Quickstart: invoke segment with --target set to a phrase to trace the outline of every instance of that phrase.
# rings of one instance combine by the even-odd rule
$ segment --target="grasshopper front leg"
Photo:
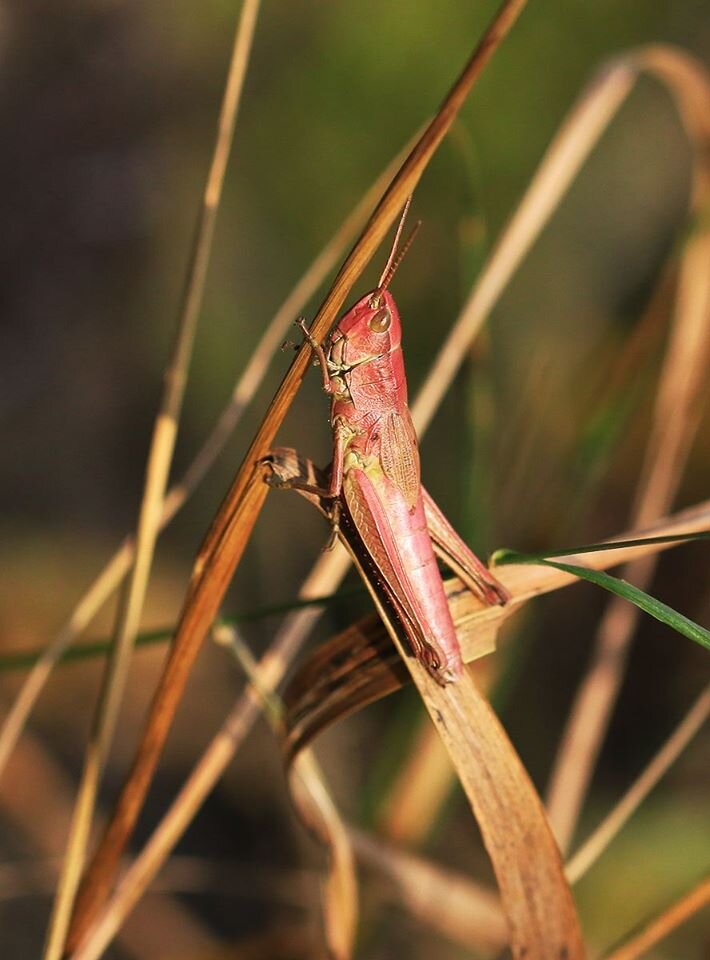
[[[321,470],[308,458],[301,456],[294,448],[277,447],[258,462],[267,470],[265,482],[278,489],[289,489],[298,492],[308,500],[324,515],[331,525],[331,535],[324,549],[332,549],[340,531],[341,505],[337,495],[332,492],[332,486],[325,471]]]
[[[346,369],[332,362],[326,355],[325,351],[322,346],[311,334],[303,317],[299,317],[296,321],[296,325],[301,329],[305,339],[309,344],[314,353],[321,370],[323,391],[330,395],[337,391],[333,383],[333,375],[341,374]]]
[[[334,498],[339,498],[341,493],[344,473],[344,457],[348,439],[352,432],[342,417],[337,416],[332,419],[333,440],[334,440],[329,489],[329,495]],[[321,344],[313,338],[307,326],[304,318],[299,318],[296,322],[314,352],[321,370],[323,391],[333,396],[338,390],[337,377],[344,372],[345,368],[338,364],[333,363],[327,356]]]

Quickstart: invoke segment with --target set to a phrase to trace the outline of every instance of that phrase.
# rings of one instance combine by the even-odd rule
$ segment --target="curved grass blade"
[[[502,565],[525,562],[529,563],[534,562],[535,558],[542,561],[559,557],[569,557],[582,554],[613,550],[623,548],[643,547],[654,544],[679,543],[700,540],[710,540],[710,531],[698,531],[686,533],[620,540],[613,540],[596,543],[564,548],[553,551],[545,551],[529,553],[523,553],[507,548],[502,548],[494,552],[491,557],[491,565]]]
[[[518,553],[510,549],[496,553],[496,564],[539,564],[555,568],[586,580],[632,603],[640,609],[687,638],[710,650],[710,631],[696,623],[654,597],[624,580],[599,570],[593,570],[580,565],[545,559],[539,555]],[[685,537],[672,539],[696,539],[695,535]],[[609,549],[601,546],[595,549]]]

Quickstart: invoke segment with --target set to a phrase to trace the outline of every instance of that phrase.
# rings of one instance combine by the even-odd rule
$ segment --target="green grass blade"
[[[501,550],[497,555],[497,564],[539,564],[556,568],[590,582],[634,604],[640,609],[687,638],[710,650],[710,631],[648,594],[624,580],[601,571],[591,569],[577,565],[548,559],[535,555],[528,555],[509,550]],[[681,537],[655,538],[656,542],[684,539],[697,539],[698,535]],[[645,541],[627,541],[626,545],[652,541]],[[608,549],[608,545],[598,545],[597,549]],[[613,546],[622,546],[621,541]]]
[[[562,557],[588,553],[601,552],[634,547],[644,547],[650,544],[659,544],[687,542],[710,539],[710,531],[700,531],[693,533],[611,541],[600,543],[569,547],[552,551],[545,551],[537,553],[524,553],[508,548],[501,548],[494,553],[491,558],[492,564],[498,566],[510,564],[532,563],[558,557]]]
[[[329,605],[334,602],[362,595],[366,592],[363,587],[358,586],[345,590],[341,590],[336,594],[305,600],[287,602],[240,613],[230,617],[221,617],[219,621],[229,625],[235,625],[258,621],[271,616],[281,615],[312,606]],[[110,643],[107,639],[75,646],[65,651],[58,662],[64,664],[106,656],[110,648]],[[11,652],[0,655],[0,673],[27,670],[33,667],[44,650],[34,649],[25,651]],[[167,642],[173,638],[174,626],[160,629],[142,633],[137,637],[136,646],[144,647]]]

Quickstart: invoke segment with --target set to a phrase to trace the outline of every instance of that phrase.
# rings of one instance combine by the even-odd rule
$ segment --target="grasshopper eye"
[[[386,332],[390,327],[392,318],[391,313],[388,307],[385,307],[377,311],[369,321],[368,325],[371,331],[379,333]]]

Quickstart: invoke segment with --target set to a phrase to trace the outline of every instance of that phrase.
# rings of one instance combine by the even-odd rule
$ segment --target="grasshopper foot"
[[[328,540],[323,549],[324,552],[330,551],[335,547],[340,531],[340,526],[341,506],[339,501],[335,500],[332,505],[329,518],[331,523],[331,532]]]

